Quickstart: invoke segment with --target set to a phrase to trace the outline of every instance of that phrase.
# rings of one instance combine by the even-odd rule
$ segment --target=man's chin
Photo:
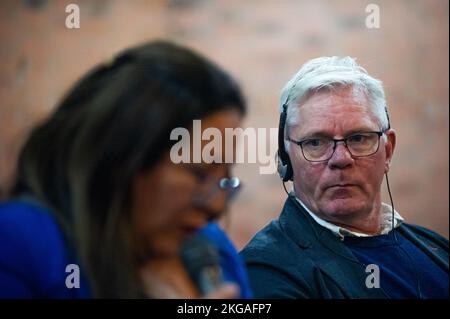
[[[366,207],[362,204],[354,201],[354,199],[335,199],[323,208],[323,212],[327,215],[338,218],[349,217],[357,215],[363,213]]]

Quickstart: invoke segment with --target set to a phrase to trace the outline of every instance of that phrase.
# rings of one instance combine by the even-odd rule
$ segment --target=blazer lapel
[[[370,298],[383,299],[388,298],[387,294],[380,288],[369,288],[365,285],[367,276],[371,273],[365,273],[365,266],[360,263],[346,246],[332,232],[316,223],[303,208],[299,205],[294,197],[290,195],[286,202],[280,217],[280,223],[290,237],[302,248],[308,250],[308,254],[319,269],[336,283],[348,298]]]

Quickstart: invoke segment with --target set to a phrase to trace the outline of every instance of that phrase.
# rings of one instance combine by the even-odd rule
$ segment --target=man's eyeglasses
[[[296,144],[300,146],[303,155],[305,159],[311,162],[324,162],[329,160],[333,156],[338,142],[343,142],[352,156],[353,157],[364,157],[372,155],[378,151],[380,138],[384,132],[379,131],[377,132],[366,132],[353,134],[343,139],[334,139],[326,137],[321,137],[309,138],[298,141],[296,141],[288,137],[288,141]]]

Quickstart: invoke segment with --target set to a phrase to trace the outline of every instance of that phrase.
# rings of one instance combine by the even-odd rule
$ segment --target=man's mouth
[[[354,184],[349,184],[345,183],[347,184],[335,184],[328,187],[326,188],[339,188],[352,187],[356,187],[356,185]]]
[[[328,188],[341,188],[350,187],[354,187],[358,186],[356,184],[344,183],[338,183],[340,184],[335,184],[325,187]]]

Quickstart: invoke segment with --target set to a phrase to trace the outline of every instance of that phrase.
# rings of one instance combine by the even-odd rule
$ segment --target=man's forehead
[[[370,104],[365,94],[361,89],[346,88],[338,91],[323,90],[311,95],[308,99],[296,107],[296,110],[292,110],[289,126],[295,131],[316,132],[323,132],[325,133],[333,131],[336,126],[341,126],[350,131],[354,131],[368,129],[374,129],[378,127],[377,119],[370,108]]]
[[[348,103],[360,105],[365,107],[369,107],[369,100],[365,89],[357,86],[343,86],[341,87],[325,87],[308,93],[305,98],[298,102],[298,106],[307,105],[314,105],[329,104],[332,106],[343,102],[344,101]]]

